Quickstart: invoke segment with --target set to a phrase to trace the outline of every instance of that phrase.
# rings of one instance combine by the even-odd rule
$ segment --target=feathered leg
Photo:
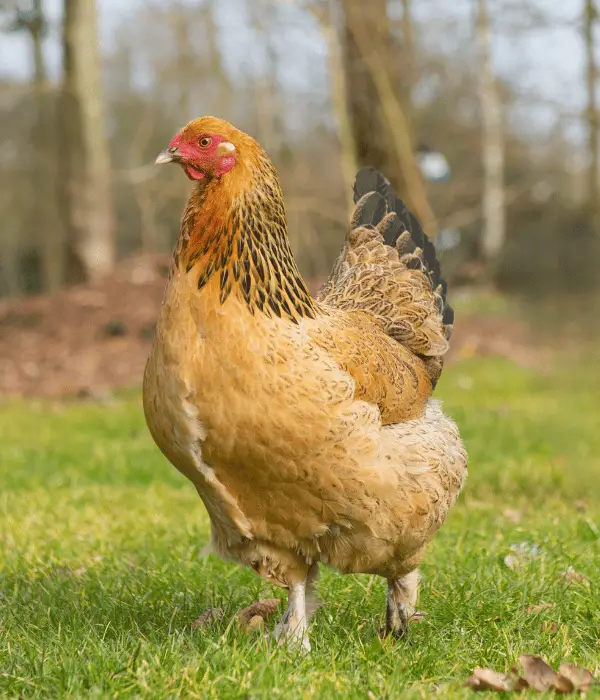
[[[404,636],[408,629],[408,623],[415,611],[420,576],[417,569],[400,578],[388,580],[386,622],[384,634],[400,638]]]
[[[308,635],[308,624],[315,611],[320,606],[320,601],[314,587],[315,582],[318,576],[318,565],[315,561],[310,568],[305,579],[298,583],[290,584],[288,592],[288,603],[287,608],[281,620],[275,627],[274,636],[281,643],[286,643],[292,647],[298,647],[305,651],[310,651],[311,647]]]
[[[318,563],[314,562],[311,566],[308,572],[306,586],[306,609],[307,623],[310,623],[310,621],[316,611],[322,604],[322,602],[315,587],[316,581],[318,580],[319,572]]]
[[[288,591],[288,603],[287,608],[281,620],[276,626],[274,632],[275,638],[281,643],[286,643],[291,647],[297,647],[305,651],[310,651],[311,647],[307,632],[308,622],[306,611],[306,579],[302,582],[291,584]]]

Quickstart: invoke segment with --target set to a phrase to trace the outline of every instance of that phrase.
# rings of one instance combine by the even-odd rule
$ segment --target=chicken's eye
[[[204,148],[206,148],[211,145],[212,139],[209,137],[202,137],[199,141],[199,145]]]

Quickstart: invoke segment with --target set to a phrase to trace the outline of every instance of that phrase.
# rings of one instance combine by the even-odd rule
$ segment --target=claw
[[[289,649],[307,653],[311,651],[311,646],[307,631],[306,626],[298,623],[295,627],[291,627],[288,622],[282,621],[275,626],[273,636],[279,645],[287,645]]]

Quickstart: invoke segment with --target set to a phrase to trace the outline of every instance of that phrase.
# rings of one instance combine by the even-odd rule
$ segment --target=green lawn
[[[384,611],[384,582],[367,576],[343,577],[325,570],[319,587],[327,605],[319,610],[311,629],[313,653],[301,657],[238,629],[234,612],[261,596],[281,595],[250,572],[201,553],[208,539],[207,518],[192,486],[162,458],[146,431],[138,394],[121,395],[112,406],[83,403],[12,402],[0,404],[0,696],[28,698],[80,697],[325,698],[462,698],[472,694],[461,685],[476,664],[508,670],[521,653],[539,653],[555,664],[566,659],[600,673],[600,401],[596,377],[585,371],[537,374],[502,361],[474,359],[447,369],[438,393],[459,424],[471,457],[467,490],[426,556],[420,606],[428,616],[413,626],[409,641],[382,644],[376,636]],[[216,629],[191,631],[191,622],[210,605],[222,607],[226,614]],[[538,552],[511,569],[504,562],[512,546],[526,542]],[[542,601],[556,604],[537,613],[527,610]],[[584,578],[561,576],[570,567]]]

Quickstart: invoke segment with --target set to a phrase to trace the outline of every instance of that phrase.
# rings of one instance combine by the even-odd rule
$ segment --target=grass
[[[461,685],[476,664],[506,670],[524,653],[539,653],[555,664],[566,658],[598,672],[600,653],[600,443],[598,389],[589,370],[541,375],[498,360],[474,359],[449,367],[438,390],[448,411],[457,419],[470,452],[471,472],[466,491],[426,556],[420,607],[428,613],[423,622],[412,624],[410,641],[383,644],[376,638],[384,607],[384,582],[367,576],[343,577],[326,570],[319,586],[327,605],[318,611],[311,632],[314,653],[303,658],[246,633],[233,622],[235,611],[263,595],[282,595],[246,570],[201,553],[209,535],[207,518],[193,488],[162,458],[146,432],[138,394],[123,395],[110,407],[86,403],[11,402],[0,405],[0,696],[27,698],[170,698],[335,698],[467,698],[473,693]],[[226,616],[214,629],[192,631],[190,622],[209,606],[223,607]],[[513,570],[503,562],[511,547],[525,542],[539,547],[540,553]],[[560,574],[571,567],[587,579],[568,581]],[[555,607],[528,613],[540,601],[555,603]]]

